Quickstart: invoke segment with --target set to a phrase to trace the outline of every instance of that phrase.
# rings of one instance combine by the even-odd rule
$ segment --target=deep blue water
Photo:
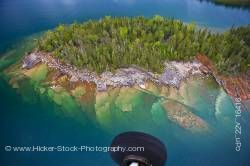
[[[85,113],[80,110],[75,110],[75,117],[71,117],[54,103],[45,97],[44,98],[38,97],[36,93],[32,91],[32,88],[23,90],[24,95],[11,87],[1,75],[0,78],[0,126],[1,132],[0,143],[1,147],[0,152],[0,165],[7,166],[19,166],[34,165],[40,166],[49,165],[59,165],[66,166],[71,165],[108,166],[113,165],[107,153],[62,153],[58,152],[24,153],[4,152],[4,146],[9,145],[15,146],[40,145],[69,145],[93,145],[108,146],[115,135],[120,132],[128,130],[136,130],[148,132],[162,139],[167,146],[169,151],[169,157],[168,166],[180,166],[184,165],[189,166],[206,166],[210,165],[221,166],[250,166],[249,161],[250,145],[248,144],[250,137],[250,127],[248,123],[250,119],[249,112],[242,112],[242,130],[243,134],[241,140],[243,144],[241,152],[235,152],[234,147],[234,125],[225,126],[221,121],[225,116],[229,122],[233,122],[234,118],[234,108],[231,102],[228,98],[224,100],[220,106],[224,114],[218,119],[209,116],[209,111],[214,109],[205,94],[196,105],[197,109],[203,113],[199,114],[210,123],[213,129],[213,133],[208,135],[199,135],[191,134],[171,123],[161,116],[161,110],[157,110],[156,123],[152,121],[151,115],[144,105],[142,101],[140,101],[138,117],[127,122],[127,116],[115,117],[116,122],[114,126],[115,129],[108,132],[95,122],[88,118]],[[199,25],[220,30],[224,30],[233,26],[237,26],[250,24],[250,10],[246,9],[217,6],[211,3],[203,2],[196,0],[85,0],[0,0],[0,54],[8,49],[15,50],[23,45],[17,45],[13,48],[11,48],[14,44],[31,35],[54,27],[60,23],[70,23],[74,21],[80,22],[90,19],[97,19],[106,15],[117,16],[144,16],[149,17],[157,14],[182,20],[186,22],[195,22]],[[22,48],[21,51],[14,52],[10,56],[17,56],[23,53]],[[125,123],[119,126],[118,123],[123,120]],[[27,100],[24,96],[28,96]]]
[[[106,15],[119,16],[135,16],[142,15],[148,17],[158,14],[163,16],[177,18],[175,19],[180,19],[186,22],[195,22],[200,25],[216,28],[229,28],[233,26],[245,25],[250,23],[250,9],[245,9],[233,8],[221,6],[216,6],[212,3],[202,2],[198,0],[100,0],[33,0],[0,0],[0,51],[2,51],[19,39],[25,36],[54,27],[60,23],[70,23],[74,21],[82,21],[90,19],[96,19]]]

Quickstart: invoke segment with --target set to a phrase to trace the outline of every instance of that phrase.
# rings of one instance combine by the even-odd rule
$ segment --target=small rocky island
[[[36,41],[37,47],[30,53],[25,56],[15,73],[9,68],[8,72],[11,76],[10,83],[17,88],[21,79],[30,79],[40,94],[46,93],[53,98],[54,102],[67,108],[71,108],[58,93],[72,100],[76,100],[78,105],[85,106],[93,102],[94,114],[89,106],[86,113],[94,116],[105,126],[107,121],[106,117],[113,104],[120,108],[124,112],[130,112],[135,106],[136,97],[146,93],[152,95],[146,102],[158,105],[166,111],[168,119],[193,132],[200,131],[209,131],[211,127],[191,110],[189,105],[193,98],[187,94],[190,84],[196,87],[202,86],[206,80],[212,80],[224,89],[226,93],[232,97],[239,97],[243,100],[250,99],[249,79],[250,41],[248,37],[250,33],[250,27],[240,27],[221,34],[195,28],[194,24],[184,24],[177,20],[171,20],[158,16],[148,19],[143,17],[127,18],[116,18],[106,17],[97,21],[89,21],[81,24],[75,23],[71,25],[60,25],[54,31],[49,31]],[[214,94],[209,94],[209,98],[213,100],[215,106],[218,102]],[[225,96],[223,91],[220,96]],[[155,103],[155,98],[160,98]],[[156,106],[152,106],[152,112]]]

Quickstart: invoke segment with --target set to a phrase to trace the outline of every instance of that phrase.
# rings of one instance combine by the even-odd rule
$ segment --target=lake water
[[[144,16],[149,17],[157,14],[168,17],[172,17],[187,22],[195,22],[199,25],[218,30],[224,30],[231,27],[250,24],[250,10],[246,9],[217,6],[213,4],[196,0],[89,0],[0,0],[0,49],[1,55],[10,55],[10,62],[0,62],[0,127],[1,131],[0,146],[0,165],[7,166],[19,166],[33,165],[42,166],[47,165],[78,166],[82,165],[97,166],[114,166],[107,153],[99,152],[41,152],[37,153],[25,152],[5,152],[4,146],[8,145],[13,146],[55,146],[59,145],[72,146],[78,145],[97,146],[108,146],[115,135],[121,132],[131,130],[143,131],[157,136],[167,145],[169,156],[167,166],[201,166],[236,166],[248,166],[250,162],[249,156],[250,150],[249,142],[250,138],[250,116],[249,112],[244,111],[241,118],[242,132],[241,138],[242,148],[240,152],[235,151],[234,125],[235,111],[232,101],[218,86],[194,87],[191,94],[193,103],[189,103],[199,116],[207,122],[211,127],[212,132],[207,134],[194,134],[183,129],[168,120],[159,105],[158,100],[146,94],[142,94],[134,100],[136,106],[131,114],[125,114],[119,111],[116,107],[112,107],[111,114],[101,117],[99,123],[91,119],[79,108],[73,109],[70,115],[46,96],[39,96],[25,81],[21,90],[13,89],[6,80],[2,72],[5,67],[29,49],[30,43],[25,43],[23,39],[27,39],[31,35],[54,27],[60,23],[70,23],[76,21],[80,22],[90,19],[97,19],[106,15],[117,16]],[[145,98],[150,99],[151,103],[145,104]],[[216,96],[212,100],[210,96]],[[103,128],[100,123],[106,125]]]
[[[206,26],[220,29],[229,28],[233,26],[246,25],[250,23],[250,9],[245,9],[233,8],[221,6],[217,6],[211,3],[201,2],[198,0],[101,0],[103,1],[95,0],[21,0],[0,0],[0,51],[5,49],[16,41],[23,37],[34,33],[52,28],[61,23],[70,23],[77,20],[79,22],[90,19],[97,19],[106,15],[117,16],[144,16],[149,17],[157,14],[168,17],[179,19],[186,22],[195,22],[202,26]]]

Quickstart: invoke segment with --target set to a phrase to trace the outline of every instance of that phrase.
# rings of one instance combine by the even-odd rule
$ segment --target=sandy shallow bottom
[[[240,153],[235,151],[235,108],[230,97],[220,88],[212,78],[200,79],[202,78],[192,78],[182,83],[180,89],[169,87],[158,87],[151,83],[146,84],[146,90],[139,87],[110,88],[107,92],[96,92],[94,85],[87,83],[79,83],[69,84],[67,78],[61,77],[53,83],[51,81],[52,77],[51,70],[43,66],[39,66],[31,72],[27,72],[21,71],[19,65],[15,65],[1,73],[1,82],[0,80],[2,114],[0,122],[1,129],[5,133],[1,141],[3,145],[22,144],[28,145],[41,144],[80,144],[108,146],[115,135],[121,132],[134,130],[146,132],[154,135],[160,138],[167,146],[170,157],[168,165],[194,165],[207,163],[210,165],[227,165],[231,166],[238,164],[243,165],[248,163],[249,145],[247,141],[250,137],[249,133],[250,127],[248,123],[250,116],[248,111],[242,111],[241,125],[243,134],[241,135],[242,149]],[[66,154],[59,158],[60,154],[56,153],[51,154],[53,157],[45,157],[39,154],[29,154],[37,159],[34,164],[38,161],[48,164],[51,163],[65,165],[65,163],[79,163],[84,162],[90,165],[94,160],[94,165],[99,165],[102,163],[113,165],[107,153],[97,153],[86,155],[72,153]],[[21,154],[16,154],[15,157],[24,163],[29,161]],[[4,159],[12,161],[8,154],[4,154]],[[70,160],[73,156],[74,161]]]

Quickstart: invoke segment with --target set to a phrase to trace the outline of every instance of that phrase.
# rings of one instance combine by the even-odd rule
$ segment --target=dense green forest
[[[155,72],[161,72],[164,68],[164,62],[173,60],[184,61],[192,60],[197,53],[205,54],[212,60],[219,70],[225,74],[235,74],[246,71],[250,63],[250,26],[232,29],[224,33],[213,33],[206,29],[196,28],[195,24],[185,24],[181,21],[170,19],[166,19],[160,16],[156,16],[149,19],[142,17],[132,17],[113,18],[108,16],[97,21],[90,21],[83,23],[74,23],[70,25],[60,25],[55,30],[46,32],[41,38],[37,40],[37,49],[41,51],[50,52],[64,62],[72,64],[80,68],[86,68],[99,73],[107,70],[112,71],[118,68],[127,67],[133,64]]]

